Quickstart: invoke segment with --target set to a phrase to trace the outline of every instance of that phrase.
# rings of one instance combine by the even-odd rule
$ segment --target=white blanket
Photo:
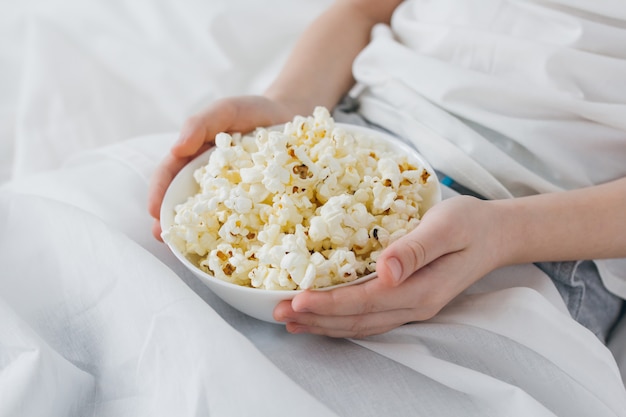
[[[384,335],[356,341],[287,334],[281,326],[259,322],[231,309],[182,268],[166,248],[151,237],[146,205],[147,179],[170,145],[183,118],[202,102],[227,94],[258,92],[274,74],[303,26],[329,2],[297,1],[152,2],[33,0],[8,6],[0,17],[2,82],[0,155],[4,185],[0,191],[0,416],[246,416],[284,415],[589,416],[626,416],[626,394],[615,358],[623,360],[625,329],[613,355],[592,334],[570,319],[553,285],[538,269],[528,265],[496,271],[428,322],[408,325]]]

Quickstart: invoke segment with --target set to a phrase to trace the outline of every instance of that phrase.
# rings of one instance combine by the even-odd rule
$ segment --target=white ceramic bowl
[[[246,314],[264,321],[276,323],[272,315],[275,306],[281,301],[290,299],[304,290],[270,290],[245,287],[218,279],[200,269],[189,260],[173,245],[168,245],[176,257],[220,298],[233,307]],[[160,220],[162,230],[168,230],[174,221],[175,211],[175,206],[185,201],[190,196],[196,193],[197,187],[193,177],[194,171],[207,163],[212,150],[208,150],[187,164],[177,175],[168,188],[161,207]],[[389,148],[400,154],[408,155],[409,161],[425,168],[430,174],[428,192],[422,194],[424,198],[423,205],[424,211],[428,209],[441,200],[441,189],[436,174],[430,165],[415,150],[393,136],[371,129],[364,127],[339,123],[335,123],[336,127],[341,127],[346,131],[377,138],[387,143]],[[350,285],[358,285],[373,278],[377,275],[373,273],[351,282],[315,290],[324,291]]]

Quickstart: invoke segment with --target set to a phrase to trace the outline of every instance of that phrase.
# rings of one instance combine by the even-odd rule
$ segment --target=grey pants
[[[559,262],[544,262],[535,264],[550,277],[564,300],[572,317],[581,324],[589,329],[601,340],[606,343],[607,339],[622,310],[623,300],[608,291],[602,282],[597,268],[594,262],[589,260],[581,261]]]
[[[595,334],[602,342],[606,343],[611,331],[621,314],[624,300],[608,291],[602,282],[598,271],[593,261],[584,260],[582,261],[560,262],[544,262],[535,264],[551,278],[562,297],[572,317]],[[334,119],[339,122],[371,127],[380,130],[385,130],[370,123],[357,112],[359,102],[347,96],[334,110],[333,115]],[[471,195],[481,198],[473,192],[456,183],[447,184],[461,194]],[[443,173],[440,178],[450,179]]]

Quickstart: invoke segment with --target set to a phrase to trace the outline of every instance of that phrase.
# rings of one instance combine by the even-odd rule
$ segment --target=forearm
[[[369,42],[372,27],[377,23],[388,22],[393,11],[401,1],[395,0],[339,0],[317,18],[305,31],[303,35],[297,43],[278,77],[264,95],[287,104],[298,114],[310,114],[315,106],[320,105],[332,108],[354,83],[352,75],[352,62],[357,55]]]
[[[544,261],[556,261],[626,257],[626,177],[609,183],[583,189],[508,200],[501,200],[490,202],[496,209],[501,227],[500,245],[503,263],[509,264]]]

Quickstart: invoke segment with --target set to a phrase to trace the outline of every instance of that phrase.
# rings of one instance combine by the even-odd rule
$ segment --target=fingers
[[[160,219],[160,207],[166,191],[169,185],[178,172],[188,163],[191,157],[185,158],[178,158],[170,154],[169,153],[157,168],[150,182],[148,192],[148,210],[151,216],[156,219]]]
[[[159,219],[160,206],[167,188],[177,173],[194,157],[210,147],[214,142],[215,136],[221,132],[237,132],[246,133],[260,126],[266,126],[285,122],[293,116],[290,109],[284,105],[271,101],[263,96],[243,96],[219,100],[205,110],[189,118],[182,128],[178,141],[174,144],[169,154],[156,170],[149,186],[148,208],[152,218]]]
[[[330,315],[356,315],[395,309],[408,303],[406,292],[399,291],[395,288],[390,288],[378,279],[374,279],[363,284],[340,288],[329,291],[307,291],[294,298],[291,304],[294,311]]]
[[[293,302],[283,301],[274,309],[274,318],[279,321],[285,322],[287,331],[294,333],[308,333],[324,335],[332,337],[363,337],[383,333],[414,320],[415,314],[414,310],[409,307],[405,308],[397,307],[390,309],[382,309],[378,311],[366,312],[358,303],[344,309],[330,309],[335,312],[340,311],[344,313],[363,311],[363,314],[339,314],[335,315],[326,311],[322,314],[318,314],[312,311],[294,311]],[[377,309],[381,307],[368,307],[367,309]],[[326,305],[323,301],[320,305]]]
[[[274,319],[287,323],[287,330],[294,332],[305,332],[338,337],[359,337],[381,333],[408,322],[427,320],[433,317],[456,296],[491,270],[484,246],[476,243],[477,236],[485,230],[483,215],[478,216],[480,200],[458,197],[441,203],[431,209],[415,229],[386,248],[376,260],[378,278],[359,285],[344,287],[328,291],[306,291],[296,296],[292,301],[279,304],[274,311]]]
[[[171,182],[181,169],[195,157],[209,149],[212,145],[209,143],[205,143],[198,148],[195,153],[186,157],[177,157],[171,153],[167,154],[163,161],[158,166],[150,180],[148,191],[148,210],[151,216],[158,220],[160,217],[160,208],[165,194]]]
[[[432,310],[439,310],[439,300],[447,298],[445,292],[449,290],[449,283],[454,282],[445,276],[446,271],[440,269],[437,264],[433,267],[427,267],[415,273],[404,281],[403,286],[391,286],[379,279],[374,279],[363,284],[339,288],[328,291],[306,291],[294,297],[290,304],[294,313],[311,313],[329,316],[338,316],[359,315],[407,308],[414,309],[420,320],[432,314]]]
[[[390,286],[378,278],[360,285],[339,288],[331,291],[307,291],[298,295],[290,302],[281,302],[274,311],[274,318],[278,321],[285,322],[289,332],[322,334],[333,337],[362,337],[387,331],[406,323],[427,320],[433,317],[446,305],[476,279],[479,275],[460,276],[458,272],[468,261],[460,252],[443,256],[412,274],[400,286]]]
[[[405,288],[389,287],[377,280],[372,280],[364,284],[327,291],[307,291],[297,296],[291,301],[282,302],[274,309],[274,317],[277,321],[286,322],[287,330],[294,333],[305,333],[321,334],[333,337],[362,337],[373,334],[379,334],[411,321],[427,319],[426,310],[414,307],[415,303],[420,298],[413,295]]]
[[[158,220],[160,216],[160,207],[167,188],[179,171],[193,158],[212,146],[216,134],[229,129],[237,115],[237,107],[234,102],[225,101],[217,103],[187,120],[182,129],[178,140],[172,147],[169,153],[156,169],[150,181],[148,193],[148,210],[151,216]],[[155,237],[160,234],[160,225],[155,225],[152,230]]]
[[[216,135],[221,132],[232,130],[237,119],[237,106],[228,101],[224,100],[209,107],[203,111],[191,117],[186,121],[181,129],[178,141],[172,147],[171,152],[175,157],[182,158],[188,157],[197,154],[200,148],[207,144],[212,144]]]
[[[442,216],[435,212],[424,218],[416,228],[387,247],[378,258],[376,270],[379,278],[389,285],[397,285],[401,283],[418,270],[444,255],[464,249],[464,242],[452,234],[454,229],[448,216]]]
[[[207,125],[208,121],[197,116],[194,116],[185,122],[185,123],[181,129],[178,140],[171,148],[171,153],[175,156],[181,158],[187,157],[195,154],[202,145],[206,143],[211,143],[214,139],[215,135],[211,136]]]
[[[203,111],[189,118],[182,128],[178,141],[171,150],[172,154],[177,157],[186,157],[196,154],[201,146],[208,144],[212,144],[216,135],[221,132],[237,132],[246,133],[258,127],[278,124],[290,120],[294,114],[285,106],[261,96],[241,96],[219,100]]]
[[[286,329],[291,333],[308,333],[322,335],[339,338],[361,338],[372,335],[381,334],[386,332],[411,321],[410,316],[410,310],[392,310],[367,315],[334,317],[316,316],[310,313],[308,317],[303,318],[298,322],[286,322]]]
[[[149,213],[155,220],[152,226],[152,234],[157,240],[162,241],[161,235],[160,216],[161,205],[168,187],[176,175],[188,162],[196,156],[195,154],[185,158],[178,158],[169,153],[160,164],[151,178],[148,191],[148,209]],[[198,150],[197,155],[203,152],[210,146],[205,144]]]
[[[158,219],[153,221],[152,229],[152,233],[155,239],[157,239],[159,241],[163,242],[163,240],[161,236],[162,231],[160,223],[160,221]]]

